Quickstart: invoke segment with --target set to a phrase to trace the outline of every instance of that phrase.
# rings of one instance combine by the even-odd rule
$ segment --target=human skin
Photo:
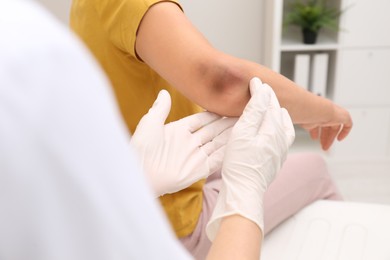
[[[152,6],[145,15],[138,29],[135,49],[138,56],[147,64],[181,93],[191,100],[209,111],[225,116],[240,116],[250,97],[249,88],[250,79],[257,77],[272,87],[277,96],[281,106],[287,109],[294,123],[299,125],[308,130],[313,139],[319,139],[324,150],[329,149],[335,139],[342,140],[347,136],[352,127],[352,120],[349,113],[329,100],[315,95],[303,89],[290,80],[264,66],[226,54],[214,48],[200,32],[195,28],[176,4],[169,2],[161,2]],[[223,219],[217,236],[209,252],[208,259],[259,259],[262,239],[262,231],[255,223],[239,215],[234,215]]]
[[[188,98],[209,111],[225,116],[240,116],[250,97],[248,85],[251,78],[258,77],[265,83],[269,84],[274,90],[282,107],[287,109],[294,123],[300,125],[310,132],[312,139],[319,139],[324,150],[328,150],[336,138],[339,142],[348,135],[353,125],[349,112],[325,98],[317,96],[300,87],[290,80],[262,65],[226,54],[214,48],[200,32],[195,28],[176,4],[169,2],[162,2],[152,6],[145,15],[138,30],[136,45],[136,52],[139,57],[165,79],[174,87]]]
[[[216,238],[214,240],[207,257],[208,260],[219,259],[240,259],[244,260],[248,259],[260,259],[260,250],[263,238],[261,230],[255,223],[239,215],[232,215],[222,219],[220,228]]]

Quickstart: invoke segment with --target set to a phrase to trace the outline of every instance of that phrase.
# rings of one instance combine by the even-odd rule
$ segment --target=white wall
[[[37,0],[37,2],[39,2],[43,4],[45,6],[55,15],[62,21],[67,24],[68,24],[69,18],[69,12],[72,0]]]
[[[256,0],[247,0],[243,1],[231,0],[216,0],[212,1],[208,0],[180,0],[185,12],[189,18],[196,26],[216,48],[230,54],[257,62],[262,61],[262,49],[263,31],[262,27],[263,15],[263,7],[264,1]]]
[[[263,18],[263,5],[264,1],[256,0],[247,0],[243,1],[231,0],[218,0],[214,1],[206,0],[181,0],[185,13],[194,24],[216,48],[230,54],[257,62],[262,61],[262,52],[263,48],[262,44],[263,34],[262,24]],[[50,10],[62,21],[67,24],[69,20],[69,11],[71,4],[71,0],[38,0]]]

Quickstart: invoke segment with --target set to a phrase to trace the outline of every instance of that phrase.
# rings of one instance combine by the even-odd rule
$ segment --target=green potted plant
[[[286,26],[291,25],[295,25],[301,27],[303,35],[303,42],[306,44],[314,44],[316,41],[318,33],[321,28],[328,28],[334,30],[338,30],[338,19],[342,12],[340,10],[328,6],[328,0],[308,0],[304,1],[300,0],[296,0],[290,3],[290,7],[289,11],[285,17],[284,23]]]

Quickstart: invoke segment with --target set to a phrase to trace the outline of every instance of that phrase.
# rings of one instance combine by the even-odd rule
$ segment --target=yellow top
[[[84,41],[96,57],[111,80],[122,114],[129,130],[133,132],[142,116],[147,113],[161,89],[167,89],[172,97],[172,110],[167,120],[174,121],[200,111],[199,107],[192,103],[179,93],[147,65],[137,58],[135,51],[136,32],[143,16],[151,6],[164,0],[118,0],[114,1],[104,0],[73,0],[70,19],[72,28]],[[193,232],[197,223],[202,207],[202,188],[204,184],[204,179],[194,184],[190,187],[174,194],[166,195],[160,198],[161,202],[176,233],[179,237],[183,237]]]

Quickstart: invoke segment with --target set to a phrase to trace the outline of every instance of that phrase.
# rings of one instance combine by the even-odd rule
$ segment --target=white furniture
[[[332,0],[328,1],[335,7],[345,10],[340,19],[341,32],[321,31],[317,43],[313,45],[306,45],[302,43],[300,29],[290,27],[282,33],[282,22],[287,4],[290,0],[265,0],[264,27],[265,35],[264,64],[292,79],[294,74],[294,57],[298,54],[328,53],[329,57],[326,97],[331,99],[349,110],[354,120],[354,127],[349,137],[344,141],[335,145],[327,155],[333,160],[340,161],[353,161],[386,162],[390,161],[390,16],[388,12],[390,8],[390,0]],[[308,141],[308,135],[298,132],[294,148],[306,150],[311,149],[320,150],[318,145]]]
[[[390,249],[389,245],[390,237],[390,205],[381,205],[340,201],[317,201],[302,210],[287,220],[266,236],[263,244],[261,260],[330,260],[386,260],[390,259]]]

